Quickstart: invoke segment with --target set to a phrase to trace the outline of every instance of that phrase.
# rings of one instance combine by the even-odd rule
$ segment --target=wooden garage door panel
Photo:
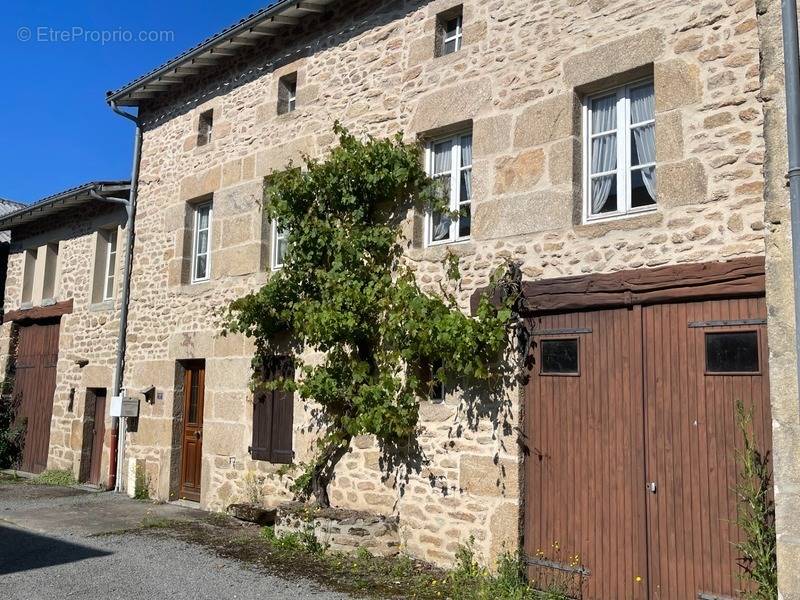
[[[535,320],[534,332],[570,329],[591,329],[591,333],[560,333],[535,337],[535,363],[528,391],[526,426],[530,455],[526,461],[527,491],[525,551],[530,558],[541,552],[548,558],[567,564],[577,553],[580,564],[591,571],[582,598],[646,598],[645,498],[642,494],[644,467],[640,340],[641,336],[640,308],[546,316]],[[579,337],[580,376],[556,376],[540,374],[540,340]],[[542,569],[533,566],[530,575],[535,579],[542,575]]]
[[[757,444],[762,448],[770,449],[766,332],[765,325],[710,327],[689,327],[689,323],[767,318],[764,298],[752,298],[654,306],[644,308],[645,380],[647,439],[647,476],[658,485],[655,494],[648,494],[648,525],[651,587],[654,598],[695,599],[699,592],[735,597],[739,589],[736,543],[740,535],[736,522],[737,502],[733,490],[737,480],[736,450],[743,446],[736,424],[735,406],[738,399],[753,410]],[[707,331],[758,331],[761,373],[752,375],[705,375],[705,336]]]
[[[714,596],[737,597],[741,586],[735,544],[739,539],[735,486],[737,482],[736,451],[743,446],[734,411],[738,399],[753,411],[757,445],[765,451],[771,451],[765,299],[741,299],[669,304],[544,316],[534,320],[534,365],[527,391],[525,430],[527,435],[525,552],[530,558],[542,550],[548,558],[554,556],[553,542],[559,542],[561,563],[576,553],[591,572],[583,599],[651,598],[655,600],[695,600],[701,592]],[[761,371],[753,373],[706,374],[705,335],[717,331],[756,331]],[[541,375],[541,339],[580,338],[580,376]],[[645,486],[654,481],[655,494]]]
[[[21,400],[18,416],[26,421],[26,432],[21,465],[23,471],[38,473],[46,468],[49,446],[50,429],[56,381],[56,367],[58,354],[59,320],[52,320],[20,325],[17,353],[17,367],[14,392]]]

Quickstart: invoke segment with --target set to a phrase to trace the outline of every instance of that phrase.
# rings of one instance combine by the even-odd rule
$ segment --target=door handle
[[[202,436],[202,432],[198,430],[199,431],[195,431],[195,435],[196,439],[200,440]]]
[[[646,490],[651,493],[655,494],[657,490],[657,486],[656,482],[650,482],[646,483]]]

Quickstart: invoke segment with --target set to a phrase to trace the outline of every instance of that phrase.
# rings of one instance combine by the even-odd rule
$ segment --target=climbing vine
[[[260,385],[292,390],[314,407],[321,433],[315,458],[297,480],[298,492],[313,496],[320,505],[329,506],[327,488],[339,459],[346,453],[354,436],[372,433],[384,447],[403,447],[417,432],[419,403],[439,381],[451,389],[480,382],[488,386],[500,384],[512,317],[513,293],[500,294],[502,301],[482,299],[473,317],[467,316],[444,284],[436,294],[423,292],[403,256],[402,223],[409,209],[446,211],[442,188],[428,177],[420,160],[420,147],[403,142],[400,136],[391,139],[357,138],[337,123],[334,129],[339,143],[324,160],[304,159],[304,169],[292,168],[268,177],[265,195],[265,215],[287,233],[288,249],[282,270],[275,272],[261,289],[233,302],[226,312],[226,331],[242,333],[254,338],[258,361],[267,361],[273,356],[289,354],[299,367],[296,380],[281,380]],[[451,258],[442,266],[448,278],[459,278],[458,261]],[[312,364],[303,364],[302,356],[311,350],[322,358]],[[492,278],[499,286],[507,275],[502,269]]]

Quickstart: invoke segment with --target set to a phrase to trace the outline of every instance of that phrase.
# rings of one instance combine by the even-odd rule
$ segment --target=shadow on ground
[[[15,528],[0,525],[0,576],[8,574],[76,562],[90,558],[110,555],[112,553]]]

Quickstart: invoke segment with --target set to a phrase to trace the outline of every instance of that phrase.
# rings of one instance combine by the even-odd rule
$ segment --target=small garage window
[[[550,375],[579,375],[579,343],[577,338],[571,338],[569,339],[543,339],[540,341],[541,355],[541,374]]]
[[[707,373],[715,374],[720,373],[756,373],[760,372],[759,363],[758,331],[733,331],[731,332],[709,332],[705,333],[706,369]]]

